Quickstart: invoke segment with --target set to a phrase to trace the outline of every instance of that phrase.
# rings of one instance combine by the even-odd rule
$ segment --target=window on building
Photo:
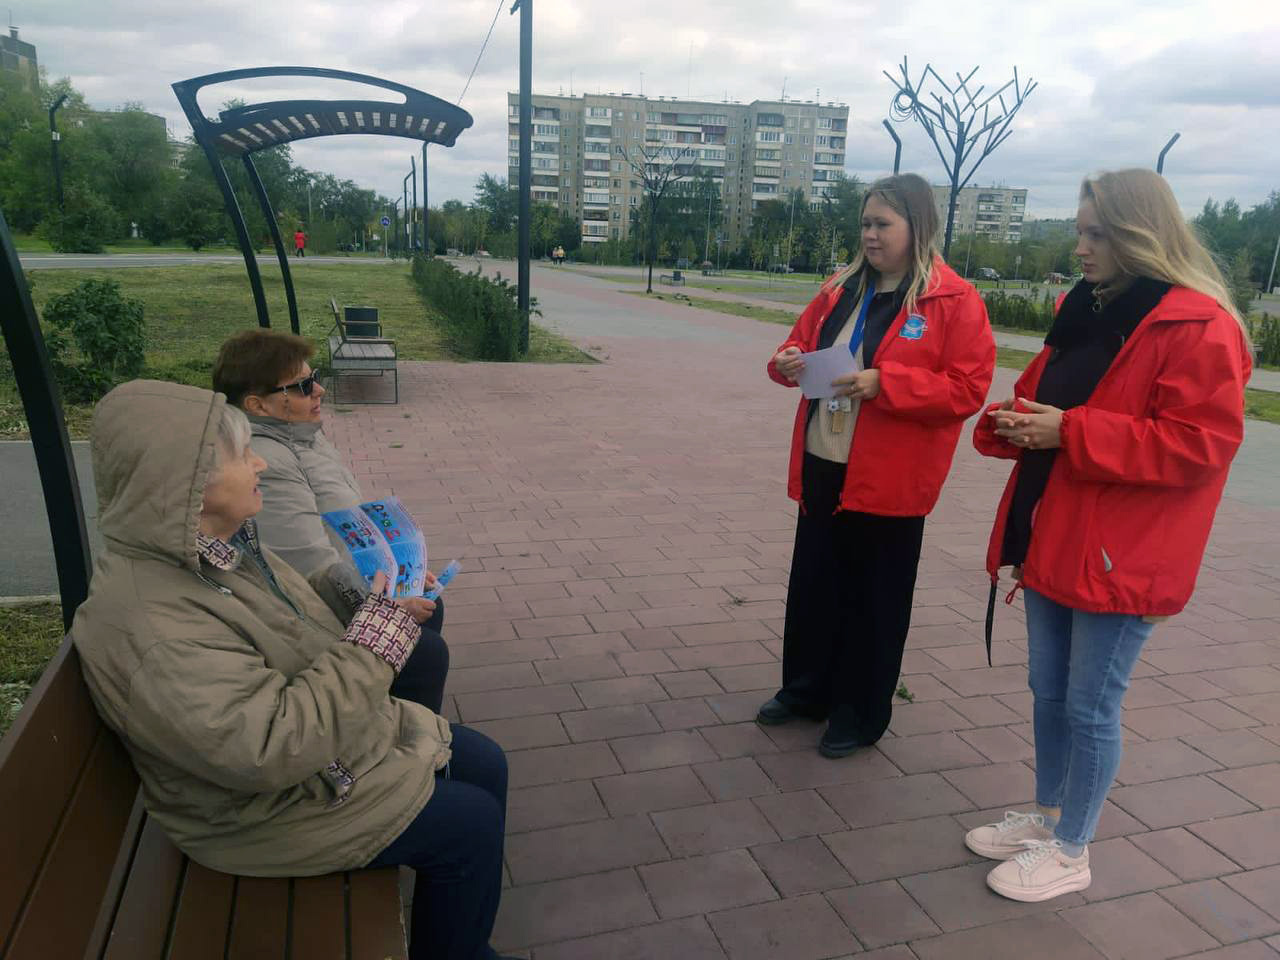
[[[780,132],[764,131],[760,131],[758,134],[758,140],[761,142],[768,142],[772,143],[777,142],[781,142],[783,136]]]
[[[817,128],[828,130],[832,129],[832,118],[826,117],[822,117],[817,119]]]

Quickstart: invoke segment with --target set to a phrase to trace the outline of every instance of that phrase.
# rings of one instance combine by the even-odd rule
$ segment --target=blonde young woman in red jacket
[[[1233,456],[1243,437],[1243,390],[1251,369],[1247,337],[1214,261],[1188,229],[1167,183],[1150,170],[1123,170],[1083,181],[1077,223],[1083,278],[1062,300],[1044,349],[1021,376],[1010,399],[989,409],[976,428],[974,444],[986,455],[1017,460],[999,508],[987,561],[993,584],[1001,566],[1010,566],[1026,593],[1030,684],[1034,697],[1037,808],[969,832],[965,842],[975,853],[1005,861],[989,873],[988,886],[1013,900],[1040,901],[1085,888],[1091,880],[1087,850],[1121,756],[1121,705],[1132,670],[1155,620],[1180,612],[1190,596]]]
[[[934,251],[938,220],[932,188],[919,176],[909,174],[882,179],[869,186],[862,203],[862,249],[849,268],[827,281],[768,364],[768,375],[783,386],[795,386],[807,352],[835,345],[851,349],[857,371],[834,380],[835,396],[829,400],[800,399],[794,423],[788,490],[800,507],[786,608],[782,689],[759,709],[758,723],[777,724],[799,717],[829,720],[818,749],[828,757],[842,757],[877,741],[887,728],[909,624],[925,516],[933,509],[952,460],[964,420],[981,408],[992,379],[995,349],[983,302],[975,289],[947,267]]]

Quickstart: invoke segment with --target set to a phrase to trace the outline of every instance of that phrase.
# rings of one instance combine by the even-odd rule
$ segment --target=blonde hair
[[[913,311],[917,299],[927,291],[932,280],[933,263],[936,256],[936,239],[939,229],[939,220],[932,187],[919,175],[909,173],[882,178],[872,183],[864,194],[862,204],[863,214],[869,200],[876,197],[908,222],[911,244],[909,274],[911,278],[905,300],[906,310]],[[855,274],[859,276],[857,295],[861,298],[867,287],[872,267],[866,261],[861,245],[850,265],[828,280],[828,286],[842,285]]]
[[[1147,169],[1128,169],[1103,173],[1082,182],[1079,200],[1092,202],[1122,276],[1101,289],[1100,296],[1107,297],[1134,277],[1148,277],[1199,292],[1212,298],[1239,323],[1247,341],[1248,333],[1244,320],[1234,305],[1219,265],[1198,238],[1181,213],[1171,188],[1161,175]]]

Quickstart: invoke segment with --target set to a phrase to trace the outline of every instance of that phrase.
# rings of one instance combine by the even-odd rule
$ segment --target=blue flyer
[[[333,529],[349,551],[357,569],[368,584],[380,569],[394,582],[393,596],[421,596],[424,592],[428,559],[424,535],[397,498],[389,497],[362,504],[358,507],[333,511],[323,514],[323,519]]]

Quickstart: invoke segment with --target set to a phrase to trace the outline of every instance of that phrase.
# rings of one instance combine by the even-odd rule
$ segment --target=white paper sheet
[[[797,380],[806,398],[830,398],[835,394],[831,382],[836,378],[856,371],[855,358],[847,343],[802,355],[805,365]]]

